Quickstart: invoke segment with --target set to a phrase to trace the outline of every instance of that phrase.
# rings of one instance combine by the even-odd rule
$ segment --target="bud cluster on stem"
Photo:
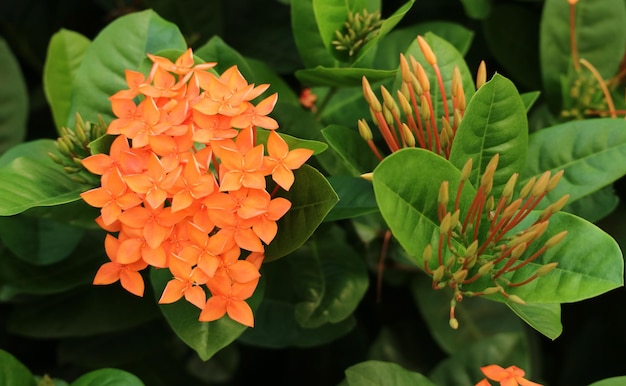
[[[450,324],[455,329],[458,323],[454,316],[454,306],[466,296],[479,296],[499,293],[512,302],[524,304],[524,300],[518,296],[507,292],[507,288],[522,286],[550,272],[557,267],[557,262],[552,262],[542,265],[531,275],[522,281],[511,282],[507,275],[533,262],[547,250],[559,244],[567,235],[567,230],[553,235],[540,248],[535,248],[536,242],[547,230],[550,217],[564,206],[570,195],[564,196],[541,211],[536,220],[524,230],[512,232],[536,207],[546,194],[555,188],[563,174],[562,170],[553,174],[548,170],[538,178],[533,177],[522,187],[517,199],[512,199],[519,174],[513,174],[505,185],[499,198],[492,195],[493,181],[499,158],[497,153],[486,166],[475,195],[467,211],[462,214],[459,206],[461,193],[471,171],[472,159],[468,160],[463,169],[453,205],[449,205],[449,182],[444,180],[440,186],[437,211],[440,224],[439,241],[435,252],[430,244],[425,249],[423,256],[425,272],[432,276],[433,289],[452,288],[454,292],[450,313]],[[490,278],[488,286],[478,291],[468,291],[463,288],[483,277]]]

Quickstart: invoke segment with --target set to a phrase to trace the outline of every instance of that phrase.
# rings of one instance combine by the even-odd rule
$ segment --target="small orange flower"
[[[274,181],[285,190],[289,190],[294,181],[294,176],[292,170],[297,169],[303,165],[312,155],[313,151],[309,149],[296,149],[289,151],[288,145],[279,135],[272,131],[269,135],[267,145],[269,155],[265,160],[265,167],[269,169]]]
[[[477,383],[476,386],[490,386],[488,379],[499,382],[501,386],[541,386],[543,385],[524,379],[525,371],[513,365],[508,367],[505,369],[500,366],[494,364],[483,367],[480,368],[486,378]]]

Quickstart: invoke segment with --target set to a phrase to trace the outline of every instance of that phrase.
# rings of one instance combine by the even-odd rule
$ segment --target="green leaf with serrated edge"
[[[350,129],[343,126],[332,124],[322,130],[322,134],[328,143],[342,158],[353,176],[359,176],[364,173],[370,172],[378,165],[378,160],[356,129]]]
[[[72,180],[64,170],[50,159],[35,159],[24,157],[18,157],[0,170],[0,178],[3,182],[0,186],[0,216],[7,216],[17,214],[32,208],[58,205],[80,200],[79,194],[87,189],[83,185]]]
[[[328,180],[339,198],[338,202],[331,210],[323,221],[327,222],[356,217],[371,213],[375,213],[379,211],[374,194],[372,183],[359,177],[341,176],[329,176]]]
[[[217,352],[237,339],[248,327],[241,324],[231,319],[226,315],[220,319],[212,322],[202,322],[198,320],[201,310],[183,299],[171,304],[163,304],[159,306],[169,325],[179,338],[195,351],[204,362],[209,359]],[[169,280],[172,280],[172,274],[167,269],[151,269],[150,278],[156,299],[158,300]],[[266,279],[262,277],[252,297],[246,300],[254,312],[262,300]]]
[[[30,370],[12,355],[6,351],[0,349],[0,385],[5,386],[17,385],[34,386],[38,383],[36,383]]]
[[[531,256],[541,248],[549,238],[564,230],[568,232],[566,238],[554,247],[550,248],[530,263],[502,276],[513,283],[521,282],[533,275],[538,268],[550,262],[558,262],[558,266],[547,274],[519,287],[503,286],[507,293],[517,295],[527,303],[565,303],[574,302],[594,297],[623,285],[623,258],[619,246],[613,238],[596,226],[576,216],[563,212],[558,212],[550,217],[547,231],[529,246],[519,259],[520,263]],[[534,211],[507,234],[511,235],[527,228],[537,219],[540,211]],[[492,281],[485,277],[463,287],[464,290],[474,291],[494,285]],[[502,295],[489,296],[494,300],[501,301],[506,300]],[[501,267],[505,262],[496,265],[495,269]]]
[[[55,125],[58,130],[65,125],[68,120],[71,104],[73,89],[73,83],[78,69],[91,42],[88,38],[77,32],[64,29],[62,29],[53,35],[49,43],[43,71],[43,85],[46,98],[51,109]]]
[[[314,156],[323,152],[328,148],[327,144],[322,142],[297,138],[283,133],[276,132],[287,144],[290,150],[297,149],[306,149],[313,150]],[[270,132],[267,130],[263,130],[259,129],[256,133],[257,139],[257,143],[266,144]]]
[[[22,215],[7,217],[0,217],[0,239],[5,247],[12,251],[15,255],[27,262],[36,265],[49,265],[60,261],[69,256],[80,241],[83,235],[83,230],[51,219],[39,219]]]
[[[539,204],[538,208],[543,208],[559,199],[566,194],[570,195],[568,202],[572,203],[614,182],[626,174],[626,121],[622,119],[601,118],[596,119],[572,121],[554,126],[532,133],[529,137],[528,155],[526,166],[521,174],[518,186],[522,186],[531,176],[538,176],[546,171],[556,172],[562,169],[564,174],[555,189],[549,192],[545,198]]]
[[[598,71],[603,79],[609,79],[616,74],[626,49],[626,3],[622,0],[606,0],[601,3],[593,2],[577,2],[575,6],[576,18],[575,30],[578,50],[578,58],[583,58],[590,62]],[[573,73],[570,40],[569,17],[569,3],[558,0],[546,0],[541,14],[540,35],[540,57],[545,97],[552,110],[555,111],[561,108],[562,88],[562,77]],[[583,67],[580,71],[587,71]]]
[[[527,339],[520,332],[511,334],[500,334],[480,340],[464,347],[437,365],[428,376],[439,386],[473,385],[485,378],[484,374],[480,371],[480,367],[492,364],[496,364],[506,367],[514,365],[526,371],[526,378],[533,379],[528,375],[532,373],[530,357]]]
[[[0,155],[13,146],[23,141],[26,135],[26,127],[28,112],[28,90],[17,60],[12,53],[8,45],[4,39],[0,37],[0,83],[2,86],[0,89]]]
[[[492,8],[492,0],[461,0],[467,16],[473,19],[481,20],[488,19],[490,15]]]
[[[160,313],[151,298],[139,298],[122,289],[119,282],[106,286],[89,286],[77,288],[72,291],[54,295],[36,298],[30,302],[24,302],[16,305],[8,319],[7,328],[12,333],[35,338],[54,338],[87,336],[91,335],[123,330],[145,323],[158,317]]]
[[[395,363],[370,360],[353,365],[345,370],[346,377],[345,381],[348,386],[389,386],[402,385],[425,386],[434,386],[436,385],[422,374],[410,371]]]
[[[296,289],[300,286],[291,274],[295,270],[300,270],[299,262],[291,255],[285,258],[268,264],[264,264],[261,271],[262,276],[267,281],[263,300],[255,314],[255,327],[244,332],[238,341],[244,343],[256,346],[271,348],[298,347],[309,347],[322,345],[328,343],[349,332],[355,325],[355,318],[351,316],[336,323],[327,323],[317,328],[303,328],[296,319],[296,306],[299,302]]]
[[[540,95],[540,91],[530,91],[532,92],[527,92],[520,94],[520,98],[521,97],[527,112],[529,112],[531,108],[532,108],[539,97]]]
[[[446,353],[452,354],[477,341],[502,333],[522,333],[524,326],[520,320],[503,305],[478,297],[465,297],[461,302],[457,302],[455,309],[455,316],[459,323],[458,329],[454,330],[449,326],[450,312],[450,302],[454,296],[453,292],[448,288],[441,290],[433,290],[432,285],[432,279],[424,274],[415,278],[411,283],[411,291],[422,316],[425,320],[432,336]]]
[[[499,162],[493,178],[493,187],[492,194],[497,197],[513,173],[520,172],[525,164],[528,142],[528,135],[526,109],[520,96],[512,82],[497,73],[491,80],[483,85],[469,101],[464,117],[456,133],[449,159],[457,168],[462,169],[468,159],[473,158],[472,171],[469,181],[477,188],[480,184],[480,179],[487,165],[495,154],[499,154]]]
[[[394,236],[402,246],[415,260],[418,267],[423,267],[422,255],[426,246],[430,243],[435,234],[438,238],[440,222],[437,215],[437,205],[440,186],[443,181],[449,181],[449,189],[451,200],[456,196],[460,175],[460,171],[445,159],[429,151],[416,148],[407,148],[394,153],[385,158],[373,172],[373,184],[377,202],[382,215]],[[459,206],[462,213],[466,213],[475,194],[474,188],[468,184],[464,184]]]
[[[362,77],[365,76],[370,82],[374,82],[392,78],[396,75],[397,70],[383,70],[364,68],[331,68],[318,66],[312,69],[299,70],[295,72],[295,77],[303,84],[310,87],[318,86],[341,87],[353,87],[362,85]]]
[[[348,243],[345,239],[345,235],[338,226],[319,232],[304,245],[290,255],[288,261],[291,265],[291,275],[294,285],[294,296],[299,300],[295,306],[295,317],[300,326],[307,328],[316,328],[328,323],[337,323],[347,318],[354,312],[362,298],[368,286],[368,274],[364,261]]]
[[[312,68],[319,65],[329,67],[335,66],[336,61],[332,54],[325,46],[321,36],[314,12],[313,4],[313,0],[290,0],[291,12],[291,23],[294,39],[302,60],[306,68]]]
[[[593,383],[587,386],[623,386],[626,382],[626,376],[619,376],[617,377],[613,377],[604,379]]]
[[[184,39],[177,26],[163,19],[153,11],[147,10],[122,16],[111,23],[98,34],[85,53],[82,63],[78,69],[74,81],[71,110],[68,116],[67,127],[74,127],[74,115],[78,111],[85,120],[96,122],[99,114],[108,122],[113,118],[109,97],[118,91],[128,87],[125,80],[125,69],[137,71],[146,57],[146,53],[155,53],[164,49],[176,49],[185,50],[187,46]]]
[[[446,98],[449,107],[450,123],[454,122],[452,118],[453,114],[450,91],[454,68],[455,66],[459,68],[461,75],[466,101],[470,101],[475,92],[474,76],[470,71],[461,53],[451,44],[433,33],[429,32],[422,37],[429,44],[437,59],[437,64],[440,70],[442,76]],[[433,111],[432,116],[436,118],[437,127],[442,127],[441,119],[444,115],[443,100],[438,81],[433,68],[426,60],[422,52],[416,38],[406,51],[406,55],[412,55],[423,67],[428,77],[430,85],[430,93],[433,104]],[[396,78],[394,89],[399,89],[401,78],[400,73]]]
[[[563,328],[561,321],[561,309],[560,304],[531,304],[521,305],[516,303],[508,302],[505,304],[519,317],[534,329],[550,339],[554,340],[561,335]]]
[[[294,171],[295,181],[289,191],[280,191],[276,196],[285,198],[293,204],[288,212],[278,221],[278,232],[275,238],[265,249],[265,261],[271,261],[287,255],[301,246],[312,234],[339,199],[324,176],[313,168],[306,164]]]
[[[134,375],[123,370],[108,368],[95,370],[81,376],[69,385],[72,386],[84,386],[107,385],[116,385],[114,384],[129,386],[143,386],[144,384],[141,380]]]

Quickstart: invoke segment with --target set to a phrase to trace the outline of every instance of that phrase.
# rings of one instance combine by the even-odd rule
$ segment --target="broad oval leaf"
[[[349,386],[392,386],[401,385],[424,386],[435,386],[435,384],[422,374],[410,371],[395,363],[370,360],[351,366],[345,370],[345,383]]]
[[[100,114],[107,122],[113,118],[109,97],[119,90],[127,88],[125,77],[125,69],[138,70],[145,59],[147,53],[154,53],[166,49],[174,49],[185,50],[187,46],[184,39],[177,26],[163,19],[153,11],[147,10],[120,17],[105,27],[93,41],[85,53],[82,63],[78,69],[75,77],[72,98],[72,103],[66,127],[74,127],[75,113],[79,112],[84,119],[95,122]]]
[[[488,163],[495,154],[499,154],[499,162],[494,177],[492,194],[497,197],[512,174],[521,171],[525,164],[528,140],[528,130],[525,106],[517,90],[511,81],[496,73],[492,79],[481,87],[468,103],[467,109],[455,136],[450,156],[450,162],[461,169],[470,157],[473,161],[470,180],[475,187],[480,186],[480,179]]]
[[[86,386],[109,385],[120,385],[122,384],[126,386],[144,386],[144,383],[139,378],[132,374],[123,370],[109,368],[105,368],[92,371],[81,376],[69,385],[72,386]]]
[[[195,351],[203,361],[208,360],[220,350],[236,340],[248,327],[230,319],[227,315],[213,322],[202,322],[198,320],[201,310],[183,299],[171,304],[161,304],[159,307],[167,322],[179,338]],[[156,300],[160,298],[166,285],[173,275],[167,269],[151,269],[150,277]],[[265,279],[261,279],[252,297],[246,301],[255,312],[263,296]]]
[[[13,146],[23,141],[26,135],[26,127],[28,112],[28,94],[27,87],[18,63],[5,40],[0,37],[0,83],[2,86],[0,89],[0,155]]]
[[[43,71],[43,83],[45,95],[52,112],[53,117],[57,130],[66,124],[70,112],[74,78],[79,67],[82,62],[85,53],[91,42],[91,41],[80,33],[64,29],[62,29],[53,35],[49,44]]]
[[[0,385],[3,386],[20,385],[29,386],[33,386],[37,385],[30,370],[12,355],[6,351],[0,349]]]
[[[344,161],[353,176],[359,176],[364,173],[372,171],[377,165],[378,161],[367,144],[355,129],[350,129],[343,126],[334,124],[322,129],[322,134],[328,143],[339,155]]]
[[[327,222],[350,218],[358,217],[366,214],[379,212],[378,206],[375,198],[372,183],[359,177],[341,176],[329,176],[328,180],[335,191],[338,195],[339,199],[338,203],[333,207],[324,221]]]
[[[318,66],[312,69],[297,70],[295,75],[301,83],[309,87],[318,86],[341,87],[356,87],[362,85],[362,77],[365,76],[370,82],[374,82],[392,78],[396,75],[397,70],[384,70],[365,68],[331,68]]]
[[[281,191],[276,195],[288,199],[292,204],[291,208],[278,222],[278,232],[275,238],[265,249],[265,262],[271,261],[287,255],[301,246],[312,234],[338,200],[337,195],[323,175],[312,167],[306,164],[294,171],[295,182],[289,191]]]
[[[321,66],[332,67],[336,64],[336,60],[327,48],[320,34],[320,30],[317,23],[314,11],[313,0],[290,0],[291,12],[291,24],[293,31],[293,36],[301,58],[306,68],[312,68],[319,65]]]
[[[554,340],[561,335],[563,328],[561,321],[561,308],[560,304],[527,304],[523,305],[511,302],[507,302],[506,305],[519,317],[534,329],[550,339]]]

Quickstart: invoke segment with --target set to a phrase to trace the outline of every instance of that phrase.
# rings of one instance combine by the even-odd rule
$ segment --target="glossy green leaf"
[[[45,95],[52,112],[55,125],[57,130],[64,126],[68,120],[71,104],[73,89],[73,83],[78,69],[89,46],[92,42],[80,33],[64,29],[62,29],[52,36],[49,44],[43,71],[43,83]]]
[[[432,285],[432,279],[427,276],[418,276],[411,282],[411,291],[422,316],[426,322],[432,336],[446,353],[452,354],[475,342],[502,333],[523,333],[523,325],[518,318],[503,305],[479,297],[475,298],[467,297],[455,305],[455,316],[460,324],[457,330],[452,329],[449,324],[450,302],[454,296],[451,290],[433,290]]]
[[[434,386],[436,385],[422,374],[410,371],[397,364],[388,362],[376,361],[367,361],[356,364],[350,367],[345,370],[346,379],[345,380],[346,384],[350,386],[389,386],[402,385],[425,386]]]
[[[292,253],[287,260],[291,269],[290,276],[293,280],[295,296],[299,301],[295,306],[295,318],[303,328],[316,328],[328,323],[337,323],[348,318],[355,310],[363,297],[368,285],[368,274],[364,261],[348,243],[345,239],[345,234],[338,228],[333,228],[324,232],[319,232],[308,242],[300,248]]]
[[[60,154],[56,148],[54,140],[48,139],[40,139],[26,142],[13,147],[0,156],[0,170],[9,164],[18,157],[27,157],[39,161],[46,162],[50,160],[49,152],[53,153],[56,155],[60,156]]]
[[[608,0],[601,3],[595,2],[577,2],[576,7],[576,34],[579,58],[583,58],[590,62],[598,71],[604,80],[615,76],[626,49],[626,3],[621,0]],[[569,3],[558,0],[546,0],[542,12],[540,28],[540,58],[545,95],[550,106],[555,111],[561,107],[562,78],[573,72],[572,67],[569,22]]]
[[[312,234],[339,199],[324,176],[313,168],[305,164],[300,168],[294,171],[295,181],[289,192],[281,191],[276,195],[288,199],[292,204],[290,209],[278,222],[278,232],[275,238],[265,249],[265,261],[271,261],[287,255],[301,246]]]
[[[480,186],[480,179],[488,163],[495,154],[499,154],[499,160],[498,167],[494,175],[492,194],[497,197],[512,174],[521,171],[525,164],[528,135],[526,108],[513,82],[497,74],[479,89],[469,102],[463,119],[457,131],[453,144],[449,161],[461,170],[469,157],[473,160],[470,180],[475,187]]]
[[[480,367],[492,364],[496,364],[506,367],[514,365],[525,370],[528,378],[532,373],[528,343],[523,334],[518,333],[499,334],[488,338],[482,339],[459,350],[436,366],[429,375],[433,382],[439,386],[473,385],[484,378],[484,374],[480,371]]]
[[[407,148],[394,153],[384,159],[374,171],[373,178],[373,184],[377,202],[381,213],[393,234],[408,254],[414,257],[418,266],[423,267],[422,255],[426,245],[430,244],[434,234],[439,234],[439,221],[437,215],[437,204],[440,185],[445,180],[449,181],[449,192],[457,192],[460,175],[460,171],[445,159],[429,151],[417,148]],[[475,193],[474,189],[469,184],[465,184],[461,197],[460,204],[461,213],[465,213]]]
[[[619,376],[617,377],[613,377],[604,379],[600,381],[595,382],[587,386],[621,386],[625,384],[626,384],[626,376]]]
[[[364,68],[331,68],[318,66],[312,69],[299,70],[294,73],[301,83],[309,87],[318,86],[341,87],[353,87],[362,85],[362,77],[366,77],[370,82],[374,82],[392,78],[396,75],[397,70],[383,70]]]
[[[0,155],[13,146],[23,141],[26,135],[26,127],[28,111],[28,91],[18,61],[14,56],[5,40],[0,36],[0,83],[2,86],[0,89]]]
[[[195,351],[202,360],[206,361],[223,348],[238,338],[248,327],[230,319],[227,315],[213,322],[202,322],[198,320],[201,310],[183,299],[182,299],[172,304],[163,304],[159,306],[169,325],[179,338]],[[151,269],[150,278],[154,290],[155,300],[159,299],[168,281],[172,279],[172,275],[167,269]],[[265,279],[262,279],[257,287],[253,296],[247,301],[254,312],[257,308],[263,296]]]
[[[83,230],[54,220],[40,219],[20,215],[8,217],[0,217],[0,241],[17,256],[32,264],[39,265],[47,265],[58,262],[70,255],[79,242],[83,235]]]
[[[144,384],[141,380],[134,375],[123,370],[108,368],[95,370],[81,376],[69,385],[72,386],[90,386],[122,384],[126,386],[143,386]]]
[[[105,134],[89,143],[88,146],[91,154],[108,154],[110,150],[111,145],[117,136]]]
[[[314,88],[312,92],[319,92],[319,99],[329,98],[328,102],[320,113],[321,122],[327,126],[340,125],[350,128],[358,135],[357,125],[358,119],[368,119],[371,115],[369,107],[363,95],[363,90],[361,84],[357,87],[348,87],[335,89],[319,88]],[[396,78],[391,78],[372,85],[376,90],[381,84],[390,90],[393,86],[393,82]],[[333,95],[328,95],[329,91]]]
[[[300,54],[300,56],[306,68],[312,68],[317,66],[334,67],[336,60],[324,44],[316,19],[314,11],[313,0],[290,0],[291,12],[291,24],[296,45]]]
[[[520,185],[533,176],[537,176],[548,170],[554,172],[563,169],[564,175],[554,190],[549,193],[540,204],[538,208],[542,208],[557,200],[565,194],[571,195],[567,203],[571,204],[612,183],[626,174],[626,121],[622,119],[601,118],[603,119],[579,120],[565,123],[532,133],[529,137],[529,143],[527,163],[520,177]],[[553,145],[558,142],[558,146]]]
[[[531,304],[521,305],[516,303],[508,302],[505,304],[519,317],[529,325],[539,332],[550,339],[554,340],[561,335],[563,328],[561,321],[561,308],[559,304]]]
[[[613,212],[617,207],[621,199],[616,194],[612,185],[603,188],[592,193],[577,200],[569,202],[562,210],[566,212],[574,214],[587,220],[594,223],[607,216]]]
[[[153,11],[147,10],[122,16],[105,27],[93,41],[85,53],[82,63],[78,69],[74,81],[71,109],[68,118],[67,127],[74,127],[74,113],[79,112],[83,119],[96,122],[99,114],[108,122],[113,118],[110,105],[109,97],[121,89],[126,89],[125,73],[126,69],[137,71],[145,59],[147,53],[154,53],[166,49],[174,49],[185,50],[187,46],[184,39],[177,26],[163,19]]]
[[[37,384],[34,379],[32,374],[26,366],[25,366],[11,354],[6,351],[0,349],[0,386],[12,386],[16,385],[33,386]]]
[[[324,220],[328,222],[337,220],[357,217],[366,214],[379,212],[374,194],[372,183],[359,177],[341,176],[332,176],[327,179],[339,197],[339,201],[331,210]]]
[[[17,214],[31,208],[59,205],[75,201],[80,199],[79,194],[87,189],[83,185],[72,180],[62,167],[55,163],[49,158],[32,158],[26,156],[16,158],[0,169],[0,178],[3,182],[0,186],[0,216],[7,216]],[[31,147],[30,143],[26,143],[19,146]]]
[[[149,298],[139,298],[122,289],[118,283],[107,286],[90,286],[78,288],[70,292],[66,292],[61,294],[36,298],[32,301],[21,303],[14,308],[8,320],[7,329],[13,333],[34,338],[53,338],[86,336],[122,330],[133,327],[154,319],[159,315],[153,301]]]
[[[527,112],[529,112],[536,102],[540,95],[540,91],[534,91],[530,92],[527,92],[520,94],[520,98],[521,97]]]
[[[328,148],[327,144],[319,141],[307,140],[298,138],[282,133],[276,132],[287,144],[290,150],[296,149],[300,148],[313,150],[314,155],[320,154]],[[259,129],[256,134],[257,136],[257,143],[261,143],[266,144],[270,132],[267,130],[263,130]]]
[[[359,134],[356,128],[352,129],[342,126],[333,124],[323,129],[322,134],[328,143],[342,158],[353,176],[359,176],[364,173],[370,172],[378,165],[378,160],[370,149],[367,144]]]
[[[470,18],[475,19],[482,20],[488,18],[491,12],[492,8],[492,0],[461,0],[466,13]]]

